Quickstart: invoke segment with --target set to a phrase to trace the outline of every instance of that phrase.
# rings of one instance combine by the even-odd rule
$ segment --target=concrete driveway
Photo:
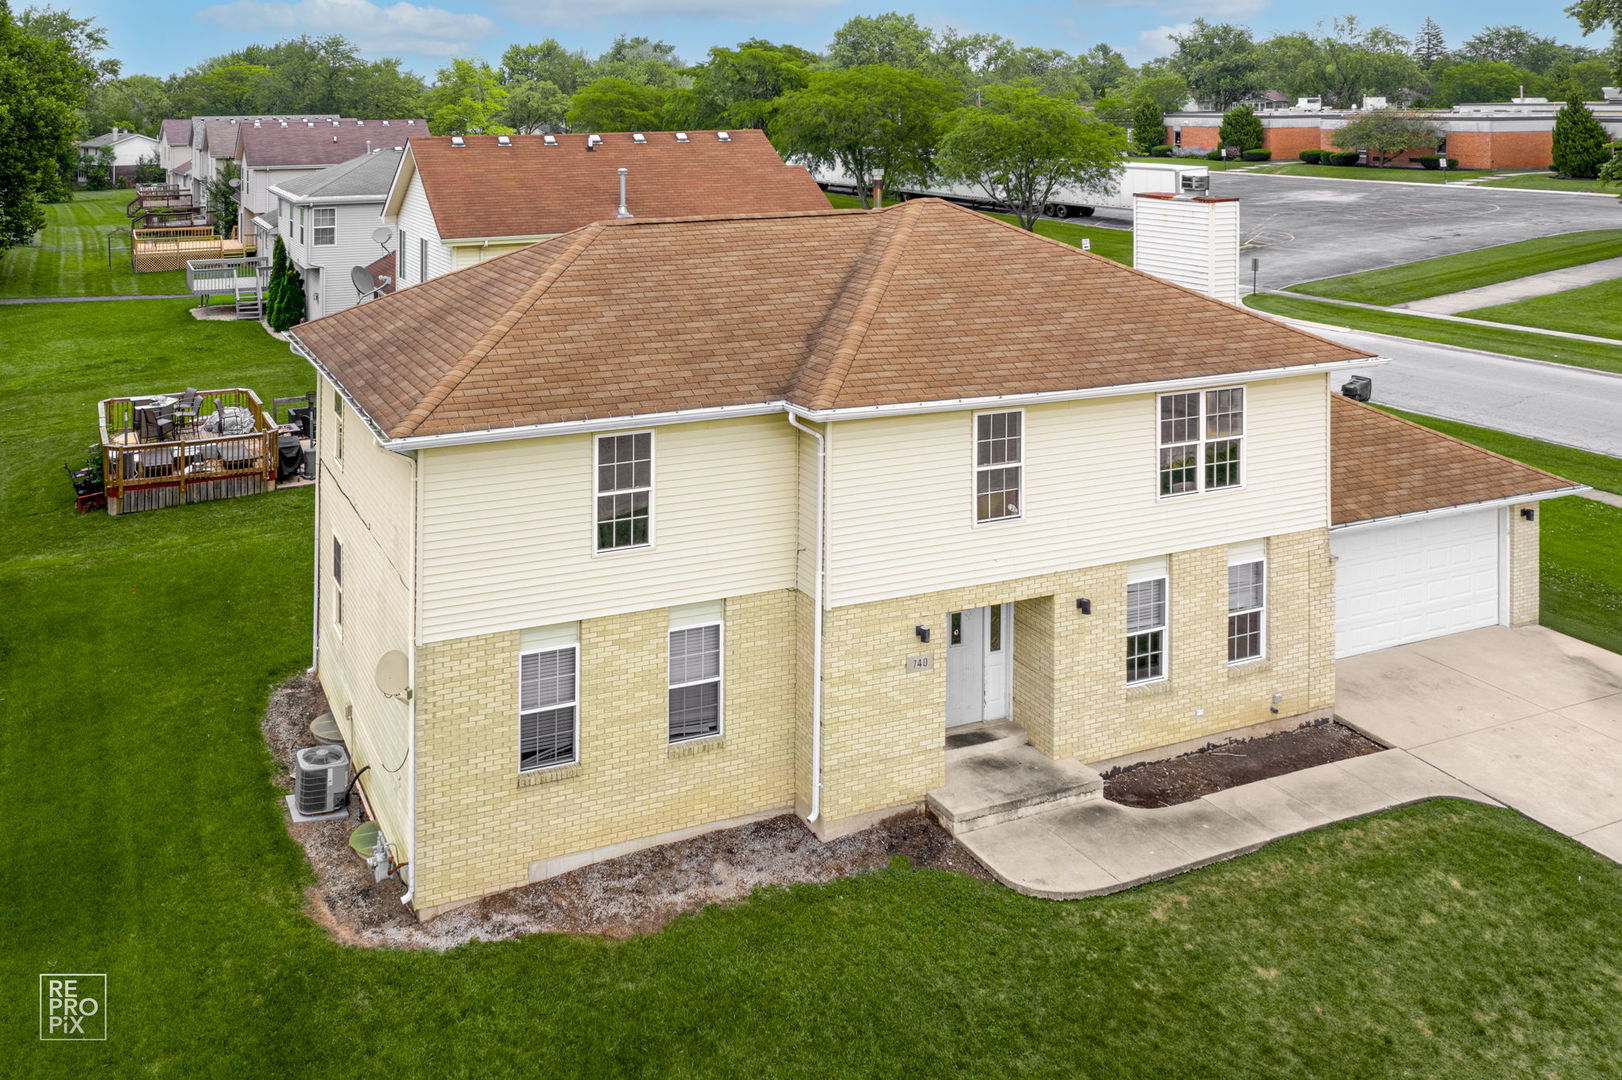
[[[1337,663],[1338,714],[1350,725],[1433,766],[1452,777],[1611,858],[1622,862],[1622,657],[1541,627],[1492,627],[1351,657]]]

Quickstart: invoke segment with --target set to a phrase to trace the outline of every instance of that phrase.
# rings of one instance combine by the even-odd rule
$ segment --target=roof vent
[[[497,139],[497,143],[499,147],[511,147],[512,145],[511,138],[506,135],[500,135]]]
[[[465,145],[465,139],[461,136],[451,136],[451,146],[454,148],[463,148]]]
[[[254,122],[254,126],[256,129],[261,127],[261,123],[257,118]]]
[[[730,142],[731,138],[730,133],[726,131],[717,131],[717,137],[718,141],[725,142]]]
[[[414,120],[412,119],[408,119],[407,122],[408,126],[414,126]]]
[[[389,126],[390,122],[389,120],[383,120],[382,123],[383,126]]]
[[[686,143],[690,141],[687,132],[675,132],[675,140],[680,143]]]
[[[356,120],[356,127],[363,127],[365,124],[365,120]]]
[[[626,191],[628,168],[621,167],[617,170],[619,179],[619,206],[615,217],[621,219],[628,219],[633,217],[627,206]]]
[[[280,123],[281,127],[285,128],[289,125],[286,120],[282,120]]]
[[[543,136],[543,144],[546,146],[558,146],[556,135],[547,134]]]
[[[647,140],[646,135],[641,133],[632,133],[633,143],[640,145],[646,144]]]
[[[340,127],[340,121],[335,119],[331,121],[332,127]]]
[[[594,146],[599,144],[603,141],[601,135],[597,134],[590,134],[588,137],[588,146]]]
[[[339,141],[339,137],[336,133],[332,136],[332,140],[335,144]]]

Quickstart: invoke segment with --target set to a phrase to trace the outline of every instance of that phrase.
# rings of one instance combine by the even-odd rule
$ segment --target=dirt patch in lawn
[[[861,832],[827,843],[817,840],[798,817],[788,814],[640,851],[485,898],[422,924],[400,901],[405,886],[395,877],[377,883],[365,860],[349,847],[348,836],[361,821],[359,798],[352,798],[347,819],[287,825],[294,839],[304,847],[318,881],[306,890],[307,912],[338,940],[353,945],[445,949],[472,941],[505,940],[539,932],[561,932],[621,938],[657,931],[678,916],[714,904],[737,903],[760,887],[825,882],[888,866],[893,858],[904,857],[912,867],[942,869],[990,879],[983,867],[945,831],[920,812],[899,814]],[[290,789],[292,762],[297,749],[318,744],[308,731],[309,721],[328,708],[315,677],[305,673],[283,684],[272,696],[262,727],[267,744],[282,767],[277,781]]]
[[[1160,808],[1188,802],[1207,794],[1318,765],[1378,752],[1386,748],[1337,722],[1325,720],[1311,723],[1290,731],[1212,745],[1176,757],[1130,765],[1107,774],[1103,795],[1111,801],[1139,808]]]

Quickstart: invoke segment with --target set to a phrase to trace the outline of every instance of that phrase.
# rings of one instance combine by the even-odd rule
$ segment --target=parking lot
[[[1275,290],[1308,280],[1383,267],[1505,243],[1573,231],[1622,226],[1622,202],[1588,196],[1504,189],[1361,181],[1327,180],[1213,171],[1210,194],[1242,199],[1241,220],[1246,247],[1242,264],[1242,289],[1251,289],[1250,257],[1259,259],[1256,287]],[[1130,213],[1101,210],[1094,222],[1106,225],[1126,224]]]

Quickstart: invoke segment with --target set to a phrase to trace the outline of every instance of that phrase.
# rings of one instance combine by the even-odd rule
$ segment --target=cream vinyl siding
[[[392,223],[399,230],[403,230],[412,249],[408,254],[407,274],[403,275],[402,285],[413,285],[425,280],[420,262],[418,241],[428,239],[429,278],[450,272],[453,268],[450,252],[440,241],[437,227],[420,176],[413,171],[405,194],[401,201],[398,216]]]
[[[1324,527],[1329,515],[1327,377],[1312,375],[1249,384],[1246,389],[1246,428],[1241,487],[1161,499],[1157,493],[1157,398],[1145,395],[1030,406],[1025,410],[1024,501],[1021,519],[974,523],[972,413],[968,411],[834,423],[830,458],[829,607],[834,607],[976,585]]]
[[[595,551],[592,436],[561,436],[419,451],[422,474],[421,545],[421,639],[423,643],[795,587],[799,543],[796,435],[781,414],[655,428],[651,546],[599,553]]]
[[[817,571],[817,531],[819,526],[817,501],[818,461],[816,440],[808,434],[797,431],[798,539],[797,588],[809,596],[815,595],[815,578]]]
[[[414,474],[412,459],[380,448],[354,411],[345,406],[343,464],[324,454],[319,461],[318,519],[320,580],[319,675],[357,768],[373,766],[362,780],[390,842],[403,845],[407,838],[409,768],[403,767],[409,747],[409,709],[405,703],[385,697],[376,689],[374,674],[379,657],[394,649],[411,656]],[[332,541],[335,534],[343,545],[343,629],[335,631]],[[334,391],[324,379],[319,386],[318,431],[330,431]],[[346,709],[353,709],[353,721],[346,720]]]
[[[458,270],[528,247],[544,237],[538,237],[533,240],[505,243],[491,243],[487,247],[477,243],[471,244],[458,244],[449,246],[451,269]]]

